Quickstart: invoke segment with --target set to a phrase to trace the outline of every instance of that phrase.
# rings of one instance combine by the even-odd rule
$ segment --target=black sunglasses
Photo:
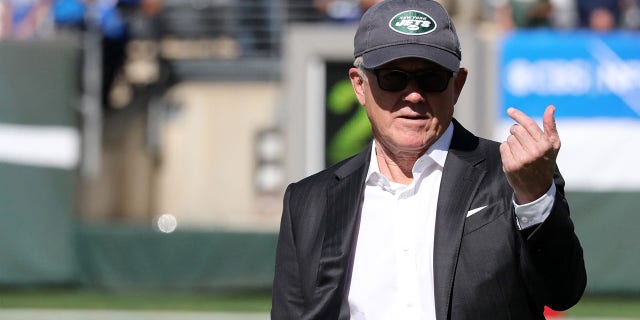
[[[448,70],[430,70],[415,72],[407,72],[402,70],[379,68],[381,69],[365,69],[376,76],[379,87],[386,91],[395,92],[404,90],[412,79],[414,79],[421,90],[425,92],[434,93],[438,93],[444,91],[447,87],[450,79],[453,75],[453,72]]]

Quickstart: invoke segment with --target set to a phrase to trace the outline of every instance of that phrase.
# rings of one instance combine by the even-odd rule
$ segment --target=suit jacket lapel
[[[467,210],[483,176],[486,172],[476,166],[485,159],[476,151],[478,139],[460,125],[454,119],[454,134],[443,171],[437,207],[435,232],[433,265],[434,269],[434,291],[437,319],[448,319],[453,282]]]
[[[337,169],[335,175],[335,183],[329,184],[327,192],[327,208],[324,220],[324,236],[319,264],[314,301],[314,315],[308,318],[321,319],[337,319],[341,308],[345,314],[344,298],[347,290],[347,284],[351,268],[355,235],[357,231],[364,181],[368,166],[371,148],[369,147]],[[348,318],[348,307],[345,312]]]

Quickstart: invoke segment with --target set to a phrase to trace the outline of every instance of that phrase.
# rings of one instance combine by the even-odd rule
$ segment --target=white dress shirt
[[[376,144],[374,140],[364,194],[364,199],[348,298],[352,320],[393,319],[435,319],[435,308],[433,274],[433,248],[437,202],[442,172],[453,134],[453,125],[450,125],[441,138],[424,153],[415,163],[412,171],[414,180],[408,185],[391,182],[380,171],[375,152]],[[550,212],[555,197],[555,184],[547,194],[530,204],[520,205],[515,204],[518,227],[522,229],[542,222]]]

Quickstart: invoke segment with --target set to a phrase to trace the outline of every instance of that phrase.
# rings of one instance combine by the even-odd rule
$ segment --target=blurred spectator
[[[575,28],[577,22],[575,4],[575,0],[550,0],[553,8],[552,21],[552,26],[556,28],[569,29]]]
[[[639,0],[619,0],[619,6],[621,15],[619,23],[619,28],[630,29],[640,29],[640,15]]]
[[[496,23],[504,30],[510,30],[516,28],[525,28],[550,27],[552,24],[553,4],[548,0],[490,0],[494,10]]]
[[[156,44],[160,40],[159,25],[157,17],[162,7],[160,0],[119,0],[111,2],[115,5],[105,9],[114,16],[113,25],[102,23],[103,37],[103,105],[111,110],[127,107],[140,97],[144,101],[142,105],[147,105],[151,96],[160,94],[173,79],[169,79],[172,75],[169,67],[161,57]]]
[[[638,0],[627,0],[622,2],[625,4],[623,6],[624,14],[622,23],[624,28],[633,29],[640,29],[640,6]]]
[[[28,39],[48,37],[53,33],[53,24],[51,20],[51,4],[52,0],[0,0],[0,39],[5,38],[10,38],[23,40]]]
[[[72,29],[79,28],[84,26],[84,19],[86,8],[86,6],[84,2],[80,0],[55,0],[53,6],[53,17],[56,27],[61,28],[68,28]]]
[[[362,10],[365,11],[372,6],[379,2],[381,2],[381,0],[360,0],[359,2]]]
[[[115,82],[120,76],[126,59],[126,51],[127,45],[131,39],[131,24],[137,21],[138,27],[145,22],[144,15],[156,15],[160,8],[160,0],[53,0],[53,7],[52,14],[56,27],[61,30],[72,30],[78,32],[93,31],[101,38],[102,46],[102,104],[106,107],[112,107],[113,103],[109,98]]]
[[[314,8],[325,15],[327,19],[331,21],[348,22],[352,22],[357,21],[363,12],[363,10],[360,6],[361,1],[357,0],[314,0]]]
[[[98,0],[94,1],[84,0],[54,0],[53,5],[53,17],[55,24],[59,28],[66,29],[83,30],[90,26],[94,26],[100,30],[107,38],[113,39],[125,37],[126,27],[117,7],[119,4],[119,0]]]
[[[581,28],[588,28],[597,31],[606,31],[621,27],[623,8],[623,1],[619,0],[576,0],[579,26]]]
[[[369,8],[382,0],[313,0],[314,7],[320,12],[325,15],[328,20],[332,21],[351,22],[358,21],[361,15]],[[451,13],[453,4],[458,1],[450,0],[435,0],[442,4],[451,15]]]

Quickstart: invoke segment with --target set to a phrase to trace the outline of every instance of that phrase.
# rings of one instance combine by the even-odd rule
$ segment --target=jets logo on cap
[[[425,13],[415,10],[408,10],[397,14],[388,22],[391,29],[399,33],[407,35],[422,35],[427,34],[435,30],[437,26],[435,20]]]

